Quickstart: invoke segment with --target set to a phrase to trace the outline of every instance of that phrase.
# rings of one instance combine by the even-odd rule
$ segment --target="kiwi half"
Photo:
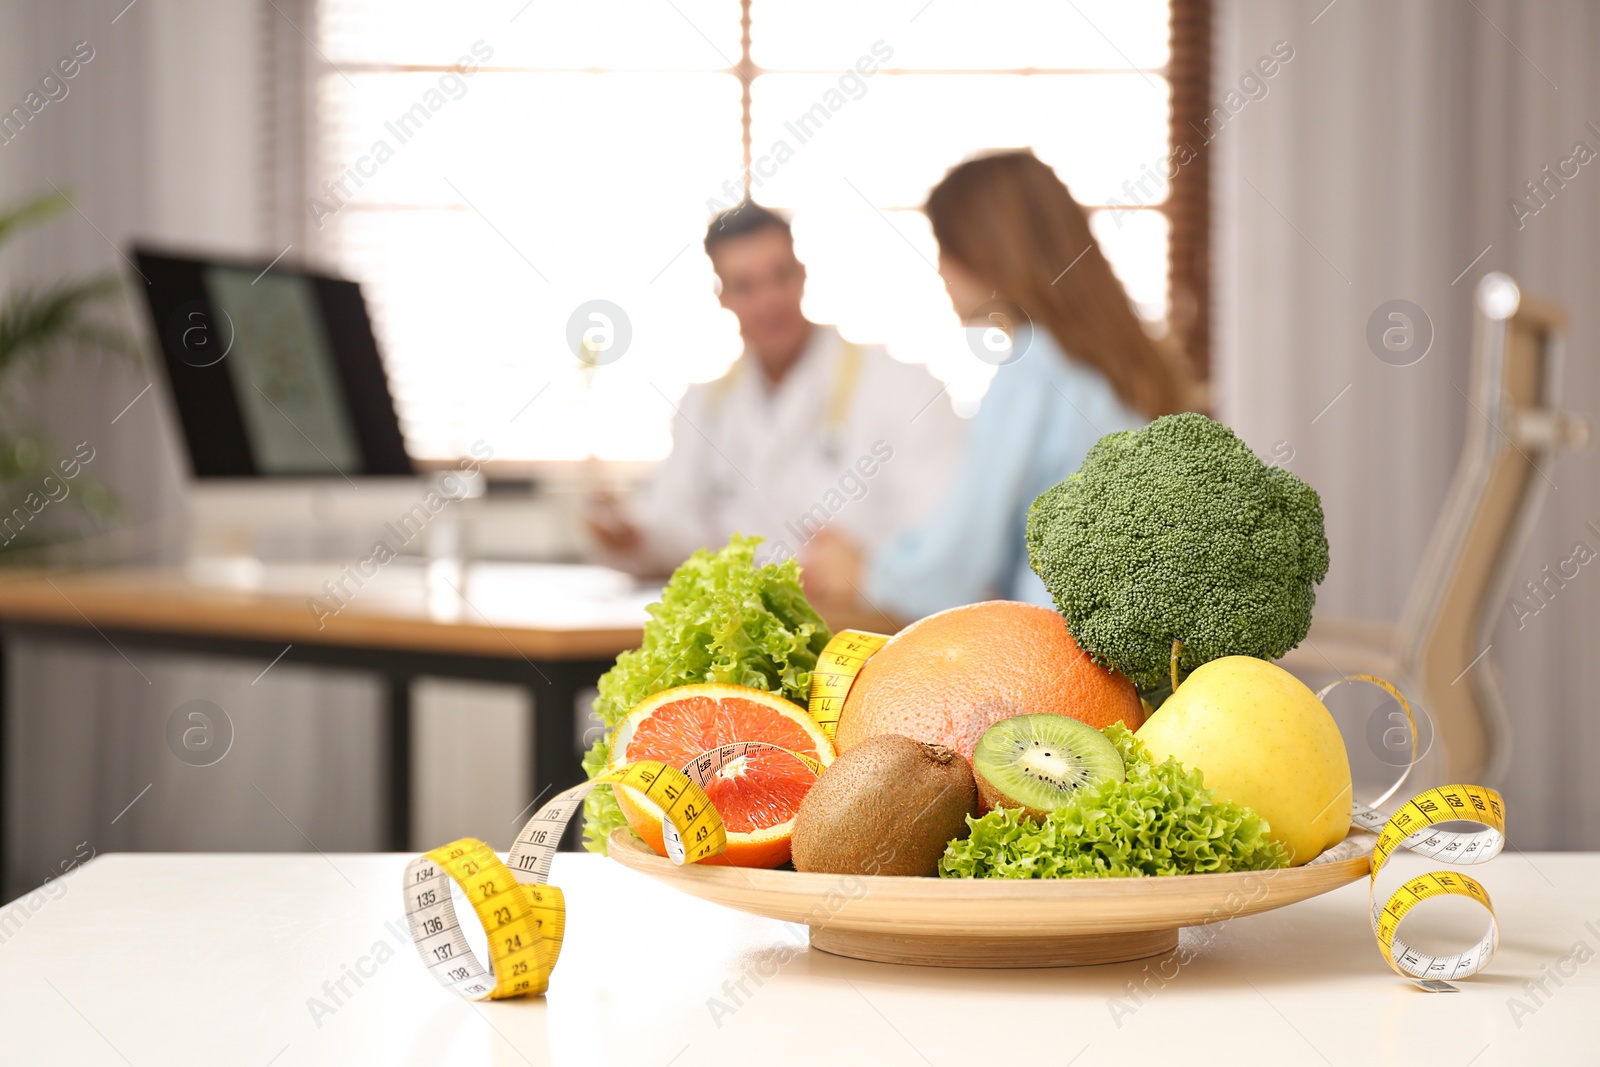
[[[1035,820],[1066,804],[1074,791],[1107,779],[1123,780],[1127,771],[1115,745],[1099,731],[1073,718],[1054,714],[1032,714],[1001,720],[984,732],[974,750],[972,765],[984,811],[997,807],[1024,808]]]

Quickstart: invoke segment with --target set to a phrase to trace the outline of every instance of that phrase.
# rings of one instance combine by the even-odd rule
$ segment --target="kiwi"
[[[799,806],[791,836],[793,862],[797,871],[866,875],[932,876],[950,839],[967,836],[966,817],[978,812],[978,792],[969,762],[959,753],[946,747],[922,743],[900,735],[883,734],[868,739],[842,753],[811,788]]]
[[[1036,820],[1066,804],[1074,791],[1107,779],[1124,780],[1126,771],[1118,750],[1103,733],[1073,718],[1054,714],[1032,714],[1001,720],[986,730],[975,747],[972,763],[984,811],[997,807],[1022,808]]]

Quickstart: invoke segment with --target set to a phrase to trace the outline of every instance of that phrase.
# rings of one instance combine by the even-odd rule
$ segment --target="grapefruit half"
[[[656,760],[680,769],[705,752],[733,742],[760,741],[811,757],[826,765],[834,760],[835,748],[806,709],[767,691],[734,685],[706,684],[676,687],[655,694],[634,707],[613,732],[610,754],[612,769],[640,760]],[[808,767],[782,752],[756,750],[725,765],[704,787],[728,831],[726,852],[701,862],[746,867],[774,868],[790,860],[790,832],[799,804],[817,778]],[[640,795],[618,788],[617,799],[632,829],[659,854],[666,855],[660,824],[662,811]]]

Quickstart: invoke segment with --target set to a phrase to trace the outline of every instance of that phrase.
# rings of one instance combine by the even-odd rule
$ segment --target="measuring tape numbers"
[[[1413,710],[1399,689],[1380,677],[1357,673],[1330,683],[1315,695],[1320,700],[1346,681],[1376,685],[1395,699],[1406,717],[1411,739],[1412,756],[1401,776],[1371,806],[1354,804],[1351,824],[1378,834],[1370,859],[1369,902],[1373,932],[1384,959],[1393,970],[1429,992],[1457,992],[1451,981],[1479,973],[1489,964],[1499,945],[1498,922],[1488,893],[1475,878],[1456,872],[1431,872],[1407,880],[1381,904],[1377,898],[1377,876],[1396,851],[1402,848],[1429,859],[1457,865],[1475,865],[1497,857],[1506,843],[1504,800],[1494,789],[1464,783],[1425,790],[1387,816],[1377,809],[1400,790],[1418,759],[1419,734]],[[1447,896],[1460,896],[1478,903],[1488,914],[1488,927],[1478,943],[1462,953],[1435,955],[1415,950],[1397,935],[1401,922],[1419,903]],[[1464,830],[1441,829],[1448,822],[1475,827]]]
[[[1496,791],[1476,785],[1456,784],[1426,790],[1400,807],[1392,816],[1358,808],[1353,818],[1356,824],[1377,830],[1379,836],[1372,853],[1369,892],[1372,927],[1380,949],[1389,967],[1431,992],[1456,991],[1451,981],[1481,972],[1494,956],[1499,944],[1498,923],[1487,890],[1475,879],[1460,872],[1434,871],[1408,879],[1381,905],[1376,896],[1377,875],[1396,850],[1403,848],[1432,860],[1459,865],[1479,864],[1498,856],[1505,844],[1504,801]],[[1398,927],[1410,911],[1425,900],[1458,895],[1479,904],[1488,914],[1488,928],[1478,944],[1461,953],[1434,955],[1412,948],[1398,936]],[[1477,829],[1459,830],[1441,829],[1439,823],[1471,824]]]
[[[567,825],[594,786],[608,784],[628,789],[661,811],[663,836],[670,860],[679,865],[704,860],[725,851],[727,832],[704,787],[730,765],[756,749],[774,749],[794,757],[819,776],[823,770],[820,760],[765,742],[736,742],[702,754],[681,770],[656,761],[638,761],[604,773],[559,794],[540,808],[519,832],[504,862],[485,841],[465,837],[411,860],[404,873],[405,910],[411,938],[425,966],[442,985],[470,1001],[544,994],[560,953],[565,931],[565,900],[559,887],[548,884],[553,859]],[[487,934],[489,960],[487,967],[469,947],[452,898],[451,885],[458,886]]]
[[[560,946],[564,905],[559,889],[549,885],[535,887],[522,884],[485,842],[465,837],[412,860],[404,873],[407,921],[413,941],[425,965],[439,982],[462,996],[474,1000],[545,992]],[[492,974],[469,948],[451,897],[451,883],[459,885],[489,937]]]
[[[662,810],[664,833],[669,828],[681,844],[674,863],[696,862],[722,852],[726,844],[726,830],[702,787],[692,776],[656,761],[639,761],[563,791],[540,809],[518,835],[504,863],[487,843],[467,837],[412,859],[404,873],[404,898],[408,927],[421,960],[441,985],[473,1001],[545,993],[564,937],[565,903],[559,888],[548,884],[551,862],[565,828],[590,790],[601,783],[628,788]],[[459,886],[488,936],[488,967],[468,947],[452,898],[451,884]]]
[[[684,768],[684,772],[702,790],[711,781],[722,774],[724,768],[744,760],[749,753],[756,750],[771,750],[785,754],[804,764],[816,777],[820,777],[824,768],[820,760],[780,746],[764,742],[744,741],[721,746],[698,757]],[[671,822],[663,819],[662,827],[664,844],[669,858],[679,865],[691,861],[686,858],[692,849],[700,842],[696,839],[686,840]],[[695,830],[697,835],[703,831]]]
[[[889,636],[865,631],[846,629],[838,632],[824,647],[813,670],[810,687],[808,709],[829,739],[833,740],[850,689],[864,664],[889,641]]]

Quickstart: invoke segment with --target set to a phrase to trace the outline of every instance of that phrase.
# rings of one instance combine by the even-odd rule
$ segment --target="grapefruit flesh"
[[[970,759],[979,738],[995,722],[1019,715],[1048,713],[1070,716],[1098,729],[1119,721],[1133,731],[1143,723],[1143,709],[1134,684],[1121,674],[1095,665],[1075,644],[1058,612],[1037,605],[1006,601],[992,601],[950,609],[925,618],[903,629],[866,663],[849,691],[834,739],[841,753],[873,735],[894,733],[957,750]]]
[[[815,758],[826,766],[834,760],[834,747],[806,709],[764,690],[729,685],[707,684],[677,687],[658,693],[637,705],[617,727],[612,739],[611,764],[613,768],[640,760],[656,760],[680,769],[703,753],[734,742],[759,741]],[[775,867],[789,861],[792,823],[801,801],[817,778],[803,763],[781,752],[760,748],[725,765],[704,787],[725,825],[728,843],[725,853],[701,862],[746,867]],[[633,830],[660,855],[666,854],[660,826],[661,810],[630,790],[617,789],[618,801]]]

